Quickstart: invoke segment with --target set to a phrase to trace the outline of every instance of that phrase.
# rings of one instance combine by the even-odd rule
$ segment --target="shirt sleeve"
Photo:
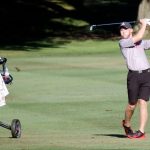
[[[133,38],[130,38],[126,39],[121,39],[119,42],[119,44],[121,48],[125,48],[134,47],[135,45],[132,39]]]
[[[150,40],[144,40],[142,41],[143,47],[146,51],[147,50],[149,49],[150,51]]]

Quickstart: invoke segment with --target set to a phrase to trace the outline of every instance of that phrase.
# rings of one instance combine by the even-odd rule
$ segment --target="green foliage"
[[[81,27],[79,26],[84,26],[88,25],[88,23],[82,20],[79,20],[71,18],[65,17],[67,18],[60,18],[52,19],[52,21],[53,21],[66,24],[66,25],[70,25],[78,27],[78,26]]]
[[[0,17],[1,21],[0,28],[0,47],[4,46],[13,45],[21,45],[21,46],[27,42],[31,42],[44,39],[48,37],[63,37],[67,38],[69,37],[77,39],[81,37],[85,37],[91,36],[86,29],[88,25],[92,24],[96,24],[112,22],[116,22],[124,20],[134,20],[137,18],[137,14],[138,6],[140,2],[139,1],[119,0],[59,0],[17,0],[9,1],[7,0],[0,2],[0,8],[1,12]],[[116,29],[112,28],[107,29],[103,28],[103,30],[108,31],[116,35]],[[99,37],[104,37],[102,33]],[[107,38],[111,38],[108,35]]]

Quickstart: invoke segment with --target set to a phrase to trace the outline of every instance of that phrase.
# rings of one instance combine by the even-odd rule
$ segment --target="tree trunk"
[[[148,18],[150,19],[150,0],[142,0],[140,4],[139,5],[138,15],[137,19]],[[145,37],[148,37],[149,38],[150,31],[150,27],[147,27],[147,29],[145,33]]]
[[[150,18],[150,0],[142,0],[139,6],[138,15],[138,19],[146,18]]]

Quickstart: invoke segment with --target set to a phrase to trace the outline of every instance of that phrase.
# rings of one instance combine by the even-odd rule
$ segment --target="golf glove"
[[[150,19],[146,19],[147,25],[150,25]]]

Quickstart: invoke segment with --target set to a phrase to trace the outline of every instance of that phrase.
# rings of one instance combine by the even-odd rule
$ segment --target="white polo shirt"
[[[130,70],[136,71],[145,70],[149,68],[150,68],[150,65],[148,61],[146,56],[145,51],[146,50],[150,48],[150,40],[143,40],[139,42],[135,43],[133,42],[132,38],[127,38],[129,39],[122,39],[119,41],[119,45],[122,53],[126,61],[127,68]]]

